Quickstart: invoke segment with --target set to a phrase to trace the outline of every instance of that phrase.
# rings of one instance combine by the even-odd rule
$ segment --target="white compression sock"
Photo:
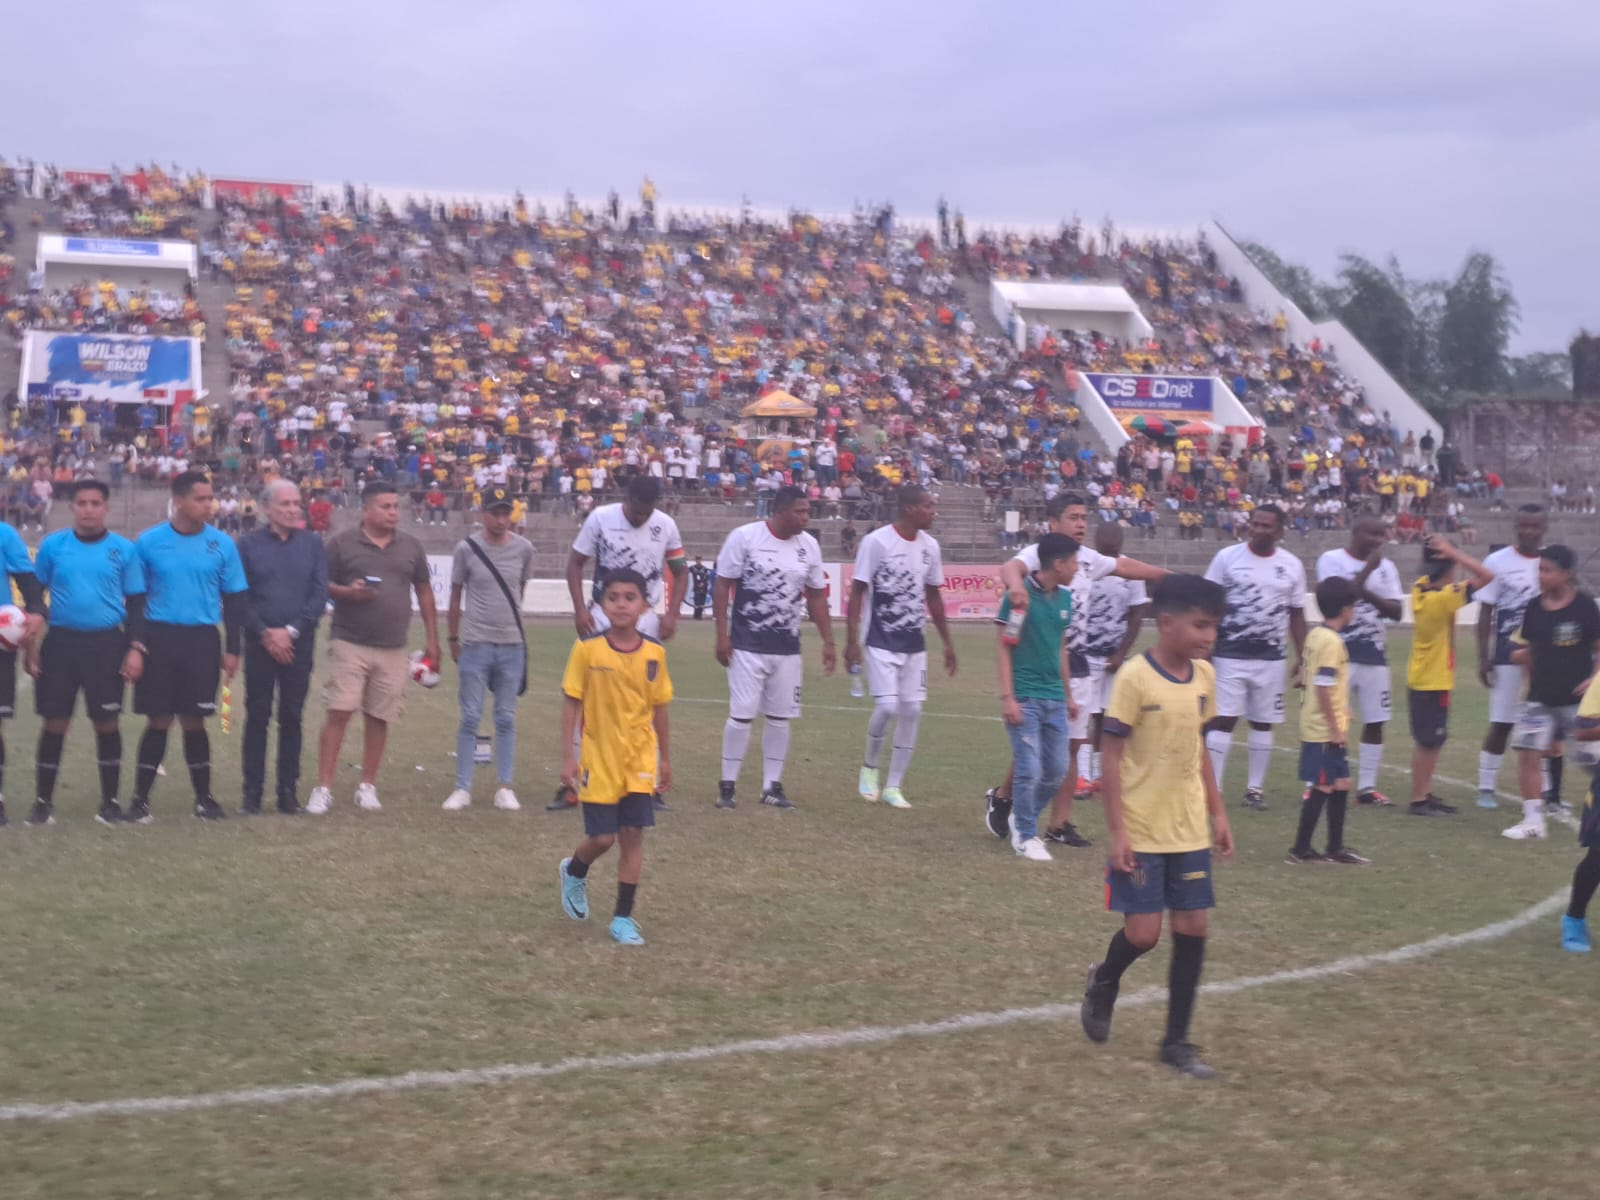
[[[1360,742],[1358,753],[1358,793],[1368,791],[1376,788],[1383,750],[1382,743],[1372,744]]]
[[[916,745],[922,707],[921,703],[906,703],[899,706],[890,765],[885,786],[892,788],[900,787],[911,762]]]
[[[751,723],[747,721],[739,721],[729,718],[725,724],[722,742],[722,758],[721,779],[725,782],[736,781],[749,746],[751,735]]]
[[[1545,821],[1543,803],[1542,799],[1524,799],[1522,803],[1524,824],[1543,826]]]
[[[1077,776],[1080,781],[1088,780],[1094,777],[1092,771],[1092,762],[1093,754],[1091,745],[1086,742],[1078,749]]]
[[[790,741],[790,729],[788,720],[767,717],[764,722],[762,741],[763,765],[763,790],[776,782],[781,782]]]
[[[872,768],[878,767],[884,742],[896,708],[892,701],[878,700],[868,723],[864,764]]]
[[[1102,768],[1102,756],[1100,751],[1093,751],[1091,754],[1090,765],[1090,773],[1089,778],[1097,781],[1101,778]]]
[[[1479,777],[1478,782],[1479,790],[1493,792],[1495,789],[1503,755],[1480,751],[1479,760]]]
[[[1213,730],[1206,734],[1205,741],[1212,763],[1213,770],[1219,790],[1224,787],[1223,781],[1233,733]]]
[[[1252,789],[1262,789],[1273,751],[1273,732],[1269,730],[1259,730],[1251,729],[1248,734],[1248,769],[1247,788]]]

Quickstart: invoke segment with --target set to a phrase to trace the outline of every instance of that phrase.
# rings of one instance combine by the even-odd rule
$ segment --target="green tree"
[[[1471,251],[1456,278],[1445,287],[1438,329],[1439,382],[1447,393],[1489,394],[1503,391],[1509,382],[1508,345],[1518,326],[1519,309],[1507,279],[1494,257],[1483,251]]]
[[[1407,279],[1397,259],[1392,256],[1386,266],[1380,266],[1357,254],[1341,254],[1335,283],[1329,292],[1332,312],[1402,385],[1420,399],[1435,391],[1435,331],[1440,309],[1437,285]]]
[[[1323,285],[1318,282],[1310,269],[1300,264],[1288,263],[1269,247],[1257,242],[1246,240],[1239,243],[1247,255],[1277,288],[1300,308],[1307,317],[1314,320],[1321,320],[1326,314],[1322,298]]]
[[[1570,392],[1573,387],[1573,364],[1571,356],[1564,352],[1537,352],[1507,359],[1507,390],[1514,395],[1527,396]]]

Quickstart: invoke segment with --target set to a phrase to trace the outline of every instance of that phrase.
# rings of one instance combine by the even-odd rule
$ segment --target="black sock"
[[[619,881],[615,917],[631,917],[637,888],[637,883],[628,883]]]
[[[1309,851],[1312,847],[1312,839],[1330,794],[1313,789],[1303,800],[1295,844],[1293,848],[1295,852]]]
[[[1549,799],[1559,802],[1561,792],[1564,769],[1564,757],[1554,757],[1547,760],[1549,779]]]
[[[137,753],[136,781],[134,797],[136,801],[147,801],[158,770],[167,748],[168,729],[146,728],[141,737]]]
[[[40,734],[36,758],[36,795],[38,799],[47,803],[52,802],[64,744],[64,734],[43,730]]]
[[[1581,860],[1574,872],[1570,901],[1567,916],[1578,919],[1585,919],[1588,905],[1600,883],[1600,848],[1591,847],[1585,858]]]
[[[1328,829],[1327,851],[1330,855],[1344,847],[1343,836],[1348,797],[1348,790],[1336,790],[1328,796],[1326,809]]]
[[[0,793],[3,793],[3,785],[5,761],[5,744],[3,738],[0,738]]]
[[[1173,933],[1173,949],[1169,977],[1169,1004],[1167,1028],[1164,1044],[1186,1042],[1203,963],[1206,937]]]
[[[570,877],[581,879],[586,878],[590,865],[574,854],[568,861],[566,871]]]
[[[1142,948],[1135,945],[1127,938],[1123,930],[1118,930],[1109,943],[1105,957],[1096,974],[1096,982],[1100,984],[1118,984],[1123,973],[1149,948]]]
[[[209,758],[209,738],[205,729],[183,730],[183,752],[188,768],[195,797],[197,803],[210,798],[211,765]]]
[[[119,729],[108,732],[96,732],[98,769],[103,803],[115,801],[120,787],[120,774],[123,749],[121,734]]]

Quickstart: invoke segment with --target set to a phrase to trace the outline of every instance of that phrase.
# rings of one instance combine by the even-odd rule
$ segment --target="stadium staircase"
[[[9,250],[15,260],[12,288],[25,292],[29,273],[35,268],[40,233],[60,231],[59,217],[50,204],[40,200],[16,197],[7,202],[6,210],[15,231],[15,243]],[[15,388],[20,399],[23,391],[20,378],[21,366],[21,344],[7,337],[0,359],[0,396],[9,395]]]

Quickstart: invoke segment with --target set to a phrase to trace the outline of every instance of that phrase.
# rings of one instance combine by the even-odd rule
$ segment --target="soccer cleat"
[[[736,809],[735,783],[728,781],[720,781],[718,798],[715,803],[715,807],[721,809]]]
[[[456,788],[449,795],[442,805],[443,811],[460,811],[470,806],[471,802],[470,792],[464,789]]]
[[[1163,1043],[1159,1056],[1159,1061],[1174,1068],[1181,1073],[1196,1079],[1209,1080],[1217,1077],[1218,1072],[1201,1058],[1198,1047],[1186,1042]]]
[[[1435,809],[1425,800],[1410,802],[1407,806],[1407,813],[1414,816],[1425,817],[1432,817],[1444,815]]]
[[[1499,807],[1494,791],[1490,789],[1480,789],[1476,794],[1475,804],[1479,809],[1495,809]]]
[[[858,793],[863,800],[870,802],[877,802],[881,796],[879,768],[863,765],[860,769],[858,776]]]
[[[215,821],[225,819],[227,814],[213,798],[206,797],[195,802],[193,815],[199,819]]]
[[[357,788],[355,800],[358,808],[369,811],[376,811],[381,810],[381,805],[374,785],[370,783],[360,783]]]
[[[1090,797],[1094,794],[1094,785],[1092,781],[1079,777],[1076,782],[1074,790],[1074,799],[1086,799]]]
[[[911,809],[911,804],[905,798],[900,788],[896,787],[890,787],[883,790],[881,797],[883,803],[891,808],[900,809]]]
[[[52,802],[41,799],[37,799],[27,819],[28,825],[41,827],[55,824]]]
[[[609,930],[611,937],[621,945],[630,946],[644,946],[645,941],[635,921],[631,917],[617,916],[610,923]]]
[[[128,823],[147,824],[152,822],[153,818],[147,798],[135,797],[131,802],[126,819]]]
[[[563,784],[558,786],[551,803],[546,806],[546,811],[563,811],[578,806],[578,796],[574,789]]]
[[[1017,850],[1017,854],[1031,861],[1042,862],[1053,861],[1053,857],[1045,846],[1042,840],[1035,836],[1023,840]]]
[[[258,796],[257,798],[247,798],[241,802],[240,816],[246,816],[259,815],[261,811],[261,801]]]
[[[1334,851],[1329,851],[1325,857],[1327,861],[1336,864],[1357,866],[1370,864],[1371,860],[1348,847],[1343,847]]]
[[[1573,810],[1571,806],[1562,800],[1552,797],[1547,793],[1544,802],[1544,812],[1547,817],[1565,818],[1573,815]]]
[[[275,808],[279,814],[288,816],[303,815],[308,811],[301,806],[295,797],[291,796],[280,798]]]
[[[324,815],[329,811],[332,801],[331,789],[319,786],[311,791],[305,811],[312,815]]]
[[[559,870],[562,907],[567,916],[575,920],[587,920],[589,915],[587,891],[587,879],[574,877],[568,873],[568,867],[572,860],[568,857],[560,861]]]
[[[985,795],[986,808],[985,821],[986,830],[997,838],[1007,838],[1009,830],[1009,821],[1012,805],[1011,798],[999,796],[996,789],[990,788]]]
[[[1094,1043],[1105,1043],[1109,1038],[1115,1002],[1119,991],[1119,984],[1098,982],[1097,973],[1101,963],[1096,963],[1089,968],[1086,988],[1080,1010],[1080,1018],[1085,1035]]]
[[[119,804],[113,799],[102,801],[95,817],[96,822],[109,826],[124,822],[126,818]]]
[[[1242,802],[1244,807],[1259,812],[1269,811],[1261,788],[1247,788]]]
[[[1386,807],[1390,807],[1394,804],[1385,794],[1375,788],[1361,790],[1358,794],[1356,802],[1360,805]]]
[[[496,790],[493,803],[495,808],[502,811],[515,812],[520,811],[521,806],[513,790],[509,787],[501,787]]]
[[[1424,802],[1436,815],[1455,815],[1458,811],[1458,807],[1447,803],[1430,792],[1425,798]]]
[[[783,809],[792,809],[797,806],[786,796],[781,781],[774,781],[765,787],[760,799],[761,804],[771,807]]]
[[[654,792],[651,798],[653,812],[668,812],[673,811],[660,792]]]
[[[1589,930],[1585,919],[1566,915],[1562,917],[1561,934],[1561,945],[1563,950],[1574,953],[1589,953],[1592,949]]]
[[[1285,858],[1285,863],[1289,865],[1304,865],[1324,863],[1328,861],[1327,857],[1313,849],[1301,850],[1291,848]]]
[[[1063,822],[1060,826],[1047,830],[1044,835],[1045,841],[1077,848],[1091,847],[1093,843],[1078,832],[1072,822]]]
[[[1546,833],[1544,824],[1541,818],[1538,822],[1525,820],[1502,831],[1502,837],[1513,840],[1539,840],[1544,838]]]

